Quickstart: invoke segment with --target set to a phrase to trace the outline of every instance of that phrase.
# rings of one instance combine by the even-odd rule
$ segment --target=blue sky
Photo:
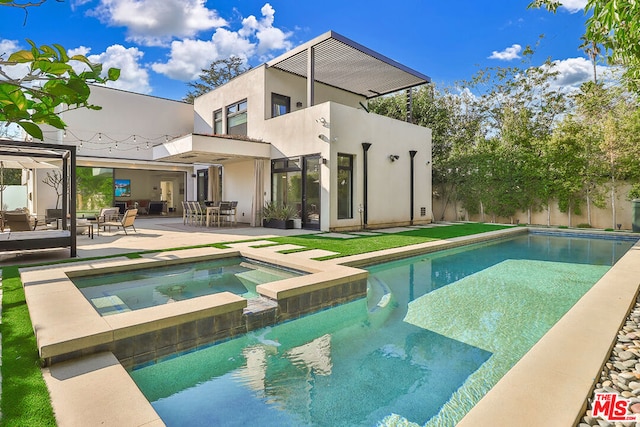
[[[235,55],[245,58],[249,65],[256,66],[329,30],[333,30],[367,47],[431,77],[435,83],[442,86],[471,77],[482,67],[519,65],[522,50],[527,45],[535,45],[540,34],[545,35],[533,58],[536,66],[549,57],[558,61],[561,85],[576,85],[590,78],[591,66],[583,53],[578,48],[586,19],[583,9],[586,0],[567,0],[555,15],[542,10],[527,10],[528,0],[463,0],[448,2],[431,0],[369,1],[326,0],[319,2],[284,0],[257,1],[253,0],[219,1],[191,0],[66,0],[62,2],[48,0],[43,6],[30,8],[26,19],[23,11],[16,8],[0,7],[3,25],[0,29],[0,54],[27,47],[25,39],[32,39],[38,44],[60,44],[73,53],[82,53],[108,67],[122,68],[121,80],[112,85],[121,89],[173,99],[182,99],[188,90],[186,82],[192,80],[213,61]]]

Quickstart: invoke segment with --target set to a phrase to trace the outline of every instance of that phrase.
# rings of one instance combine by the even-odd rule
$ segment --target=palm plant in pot
[[[263,227],[271,228],[286,229],[294,228],[294,219],[297,218],[297,211],[294,207],[278,203],[271,201],[273,202],[267,202],[261,210],[260,213],[262,220]]]

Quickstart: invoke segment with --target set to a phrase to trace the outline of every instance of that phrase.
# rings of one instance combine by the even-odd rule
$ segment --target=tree
[[[58,205],[62,194],[62,187],[63,179],[62,174],[59,170],[55,170],[51,173],[46,171],[46,176],[42,182],[53,189],[56,193],[57,196],[55,209],[58,209]]]
[[[62,130],[66,126],[59,114],[66,111],[81,108],[99,110],[101,107],[90,104],[88,100],[90,93],[89,83],[103,83],[118,80],[120,70],[112,68],[107,71],[106,77],[101,77],[102,65],[91,63],[84,55],[76,55],[69,57],[62,46],[55,44],[51,46],[45,45],[38,47],[31,40],[27,40],[31,48],[13,53],[6,58],[0,54],[0,122],[17,124],[34,138],[43,139],[43,135],[39,125],[46,124]],[[29,69],[15,78],[15,66],[23,64]],[[84,65],[84,71],[76,72],[73,67],[74,63]]]
[[[192,88],[183,99],[186,102],[193,103],[194,99],[199,96],[209,92],[250,69],[244,66],[244,60],[234,55],[229,58],[216,60],[206,69],[202,69],[198,80],[188,83],[188,87]]]
[[[584,40],[602,45],[608,54],[607,59],[608,64],[619,64],[625,67],[624,78],[629,88],[636,92],[640,92],[640,19],[640,2],[633,0],[588,0],[585,9],[585,13],[591,12],[591,16],[587,19]],[[558,0],[533,0],[527,8],[539,8],[543,7],[550,11],[555,13],[562,3]]]
[[[90,91],[88,84],[95,83],[102,84],[119,79],[120,70],[112,67],[106,72],[106,77],[102,77],[102,65],[92,63],[83,55],[68,56],[65,49],[58,44],[37,46],[31,40],[27,40],[32,49],[18,51],[6,57],[4,52],[0,52],[0,121],[7,125],[14,123],[20,126],[31,136],[43,140],[43,135],[39,125],[46,124],[62,130],[66,126],[59,115],[66,111],[83,107],[97,110],[102,108],[88,103]],[[0,0],[0,6],[22,8],[25,13],[25,25],[28,14],[28,8],[40,6],[48,0]],[[83,68],[81,72],[76,72],[72,65],[79,65]],[[23,71],[16,66],[28,66],[28,71]]]

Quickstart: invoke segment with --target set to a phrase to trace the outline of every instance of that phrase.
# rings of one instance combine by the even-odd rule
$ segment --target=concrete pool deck
[[[634,302],[640,280],[640,248],[636,245],[544,336],[518,364],[514,366],[459,424],[463,426],[510,425],[573,425],[581,414],[594,382],[614,343],[617,332]],[[43,370],[59,425],[123,425],[156,426],[164,425],[123,367],[111,353],[99,353],[88,357],[57,364]],[[391,260],[411,255],[469,243],[482,238],[477,235],[445,241],[441,241],[322,262],[329,264],[344,263],[354,267]],[[509,231],[489,233],[489,239],[511,233],[526,232],[526,228],[520,227]],[[172,252],[149,256],[159,259],[173,258]],[[302,253],[281,256],[304,259]],[[114,387],[95,387],[106,382],[113,383]],[[607,312],[601,309],[607,305]]]

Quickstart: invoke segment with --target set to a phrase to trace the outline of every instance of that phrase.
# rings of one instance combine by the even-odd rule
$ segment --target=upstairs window
[[[290,112],[290,97],[274,93],[272,93],[272,117],[277,117],[286,114]]]
[[[246,99],[226,107],[227,117],[227,134],[232,135],[247,135],[247,100]]]
[[[222,119],[223,121],[222,109],[215,111],[213,117],[214,118],[213,133],[219,135],[223,133],[222,124],[223,124]]]

